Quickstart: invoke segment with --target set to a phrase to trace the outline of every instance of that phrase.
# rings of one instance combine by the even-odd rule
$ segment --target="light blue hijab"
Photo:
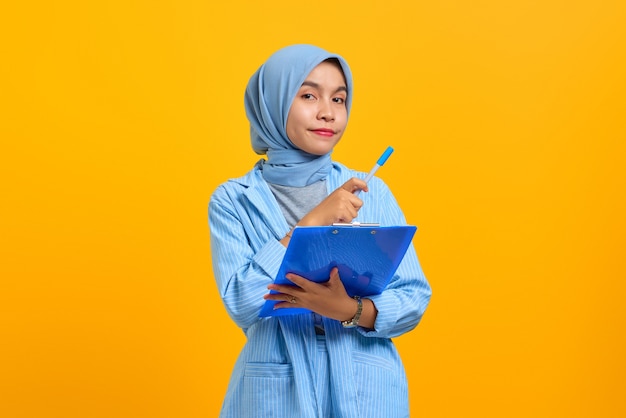
[[[353,90],[351,71],[346,61],[340,56],[311,45],[300,44],[286,47],[277,51],[253,74],[248,83],[245,94],[245,111],[250,124],[252,147],[257,154],[267,154],[267,160],[263,166],[263,176],[267,182],[288,186],[302,187],[323,179],[329,174],[332,166],[330,153],[320,156],[310,154],[300,150],[287,138],[286,127],[288,113],[297,92],[306,78],[313,69],[326,59],[335,58],[339,61],[347,83],[347,94],[346,107],[349,115]]]

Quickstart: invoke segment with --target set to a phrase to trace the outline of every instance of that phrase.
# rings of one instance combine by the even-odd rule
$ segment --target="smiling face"
[[[324,155],[330,152],[339,141],[347,125],[347,110],[346,106],[347,90],[345,78],[337,62],[324,61],[312,70],[298,91],[289,111],[286,126],[287,135],[294,145],[303,151],[316,155]]]

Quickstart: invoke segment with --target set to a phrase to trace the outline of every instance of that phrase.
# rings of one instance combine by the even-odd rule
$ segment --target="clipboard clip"
[[[360,222],[344,223],[338,222],[340,223],[333,223],[332,226],[347,227],[347,226],[356,227],[377,227],[381,225],[378,223],[370,223]]]

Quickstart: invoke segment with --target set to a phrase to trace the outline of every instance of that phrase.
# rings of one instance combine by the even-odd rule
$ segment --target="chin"
[[[334,146],[332,147],[319,148],[319,147],[305,151],[308,152],[310,154],[318,156],[322,156],[327,154],[331,152],[333,150]]]
[[[292,141],[296,147],[297,147],[302,151],[312,155],[318,156],[322,156],[332,152],[332,151],[339,141],[341,136],[333,138],[326,138],[326,139],[314,137],[309,137],[303,140],[297,141]]]

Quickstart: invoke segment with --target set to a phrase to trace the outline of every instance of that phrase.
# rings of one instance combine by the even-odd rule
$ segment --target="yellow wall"
[[[0,417],[215,417],[244,336],[226,316],[212,278],[206,212],[209,195],[220,182],[243,173],[259,158],[250,150],[242,93],[249,76],[272,51],[290,43],[311,42],[344,55],[352,65],[356,86],[353,118],[333,157],[366,172],[388,144],[397,151],[378,173],[393,188],[410,222],[419,226],[414,242],[434,290],[431,306],[417,330],[396,340],[408,370],[412,415],[423,417],[616,417],[626,415],[625,249],[626,227],[626,11],[623,1],[390,1],[244,2],[119,0],[115,1],[9,2],[0,13],[0,228]]]

